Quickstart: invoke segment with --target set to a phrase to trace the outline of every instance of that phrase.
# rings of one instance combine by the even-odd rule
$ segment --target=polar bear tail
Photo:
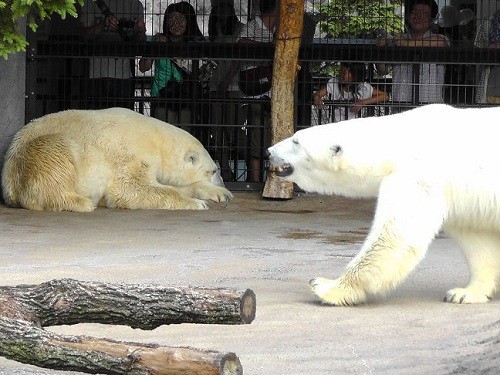
[[[3,196],[6,203],[11,206],[22,207],[33,210],[43,210],[60,211],[64,210],[79,211],[92,211],[94,207],[90,199],[77,194],[75,189],[77,176],[74,155],[69,141],[60,134],[45,134],[26,141],[17,137],[7,153],[3,170],[2,182]]]

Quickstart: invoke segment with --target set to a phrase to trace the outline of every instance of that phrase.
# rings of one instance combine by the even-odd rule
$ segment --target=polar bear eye
[[[299,143],[299,142],[295,137],[294,139],[293,137],[292,142],[294,145],[298,145]]]
[[[339,156],[341,155],[343,151],[342,147],[338,145],[335,145],[330,148],[334,156]]]
[[[185,160],[190,163],[193,164],[195,164],[197,161],[197,153],[193,152],[189,152],[185,157]]]

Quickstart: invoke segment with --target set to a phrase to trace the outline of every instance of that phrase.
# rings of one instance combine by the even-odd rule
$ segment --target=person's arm
[[[134,27],[136,35],[136,37],[135,39],[139,41],[142,41],[146,40],[146,26],[143,18],[141,17],[139,17],[135,22]]]
[[[435,34],[423,39],[411,39],[401,38],[395,37],[395,46],[408,47],[447,47],[448,45],[447,39],[443,35]]]
[[[91,40],[94,39],[105,30],[108,31],[116,31],[118,27],[118,22],[117,18],[113,15],[104,18],[101,22],[94,22],[89,26],[82,21],[80,21],[80,25],[83,31],[84,36]]]
[[[238,72],[240,68],[240,62],[236,60],[235,60],[231,62],[230,68],[224,77],[221,82],[218,83],[217,90],[219,92],[225,92],[229,88],[229,84],[232,82],[234,77]]]
[[[219,83],[217,87],[217,91],[222,92],[228,91],[227,90],[235,75],[239,72],[240,68],[240,61],[236,60],[234,60],[231,64],[230,68],[223,79]],[[250,39],[245,38],[241,38],[236,42],[239,44],[245,44],[256,43],[255,41]]]
[[[139,70],[144,73],[144,72],[148,71],[152,68],[154,60],[153,58],[141,58],[139,61]],[[153,41],[156,42],[167,42],[167,38],[164,34],[159,33],[154,36]]]
[[[357,100],[355,102],[351,107],[351,112],[359,112],[364,106],[371,105],[382,102],[388,101],[389,97],[389,96],[386,92],[372,87],[372,93],[371,97],[363,99]]]
[[[323,98],[326,94],[327,96],[327,86],[321,86],[313,95],[313,104],[319,108],[324,108],[325,104],[324,106]]]

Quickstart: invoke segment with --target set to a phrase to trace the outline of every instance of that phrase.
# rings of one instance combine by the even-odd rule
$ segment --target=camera
[[[135,39],[136,35],[135,25],[135,21],[129,19],[121,18],[118,22],[118,34],[126,41],[131,41],[131,40]]]

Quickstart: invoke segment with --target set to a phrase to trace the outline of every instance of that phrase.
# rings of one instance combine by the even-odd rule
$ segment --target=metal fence
[[[243,94],[243,87],[247,90],[241,72],[256,66],[272,65],[274,52],[273,35],[240,35],[247,25],[260,18],[258,1],[218,0],[191,1],[201,35],[179,42],[164,37],[165,12],[172,1],[130,1],[140,3],[145,23],[145,34],[137,36],[133,25],[124,25],[123,13],[129,14],[128,20],[138,21],[133,12],[115,6],[129,2],[108,0],[104,3],[121,23],[120,29],[106,30],[107,15],[91,0],[81,12],[79,19],[53,19],[43,23],[36,33],[28,31],[27,96],[26,122],[48,113],[68,109],[84,109],[124,106],[182,127],[197,137],[219,163],[228,186],[235,190],[260,190],[265,179],[265,150],[269,143],[270,113],[269,93]],[[413,46],[395,46],[385,30],[375,29],[353,37],[348,29],[337,35],[330,35],[323,24],[337,22],[334,16],[324,14],[317,3],[307,1],[295,99],[295,127],[300,128],[339,121],[354,117],[383,116],[430,102],[443,102],[458,106],[487,106],[485,75],[500,64],[500,56],[497,48],[488,48],[496,2],[455,1],[456,7],[442,6],[432,30],[447,37],[447,47]],[[363,67],[363,76],[349,86],[347,97],[337,96],[331,90],[322,97],[323,105],[316,105],[313,93],[339,82],[331,79],[342,75],[341,67],[353,70],[360,62]],[[158,87],[161,77],[169,67],[177,71],[185,85],[169,92],[171,86]],[[374,92],[387,93],[387,98],[353,112],[354,104],[361,99],[359,86],[368,97]],[[234,9],[238,26],[229,37],[221,31],[224,25],[214,26],[218,18],[228,21],[228,3]],[[407,0],[396,6],[396,15],[404,21],[411,6]],[[91,27],[102,27],[109,35],[102,38],[89,34]],[[394,82],[398,69],[406,69],[407,82]],[[220,73],[223,69],[227,72],[236,61],[236,70],[230,80]],[[428,91],[439,92],[440,97],[426,100],[424,96]],[[241,43],[241,39],[252,38],[265,43]],[[443,76],[426,82],[421,76]],[[403,88],[406,93],[403,101],[396,91]],[[390,42],[382,47],[378,41],[381,37]],[[382,65],[393,67],[383,71]]]

